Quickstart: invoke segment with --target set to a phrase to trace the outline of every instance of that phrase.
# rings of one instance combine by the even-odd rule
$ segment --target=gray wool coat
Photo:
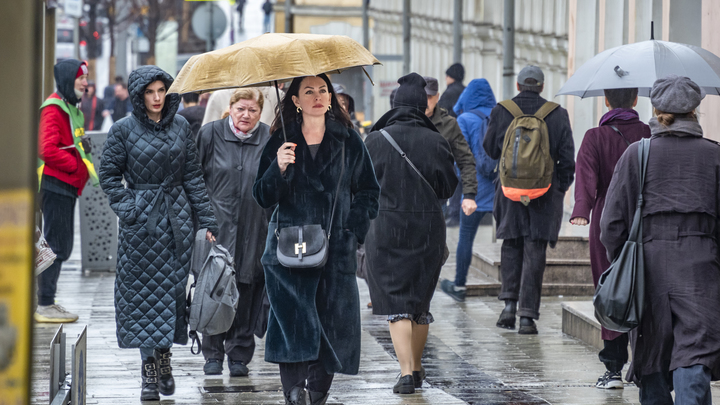
[[[720,379],[720,264],[718,258],[718,242],[720,235],[720,145],[702,138],[702,130],[695,120],[679,119],[669,127],[662,127],[654,117],[649,123],[652,135],[644,191],[644,204],[642,209],[645,270],[645,310],[640,326],[629,333],[633,357],[626,379],[641,383],[642,376],[654,373],[668,373],[676,368],[702,364],[711,369],[713,381]],[[601,233],[600,238],[611,259],[618,254],[627,238],[636,206],[638,191],[638,143],[631,144],[618,162],[608,190],[602,217],[600,221]]]
[[[199,219],[199,225],[217,235],[217,226],[206,191],[194,141],[187,121],[176,113],[180,100],[178,94],[167,94],[160,122],[154,123],[146,116],[143,93],[148,84],[161,79],[168,89],[173,80],[167,73],[154,66],[142,66],[130,74],[128,87],[134,107],[133,114],[118,121],[111,128],[103,150],[99,172],[100,184],[119,220],[118,260],[114,294],[118,345],[122,348],[169,348],[174,343],[185,344],[188,339],[187,329],[185,288],[187,284],[193,243],[193,214]],[[127,188],[121,183],[124,178]]]
[[[229,117],[209,123],[202,127],[197,140],[199,159],[204,171],[204,177],[213,210],[218,222],[219,230],[217,241],[233,255],[236,265],[236,278],[239,283],[250,284],[264,280],[263,268],[260,259],[265,247],[270,212],[259,206],[252,197],[252,190],[263,149],[270,137],[269,127],[262,123],[252,132],[253,136],[242,142],[230,130]]]

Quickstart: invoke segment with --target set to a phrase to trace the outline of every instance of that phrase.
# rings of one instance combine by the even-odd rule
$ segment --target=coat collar
[[[668,126],[663,126],[658,122],[656,117],[652,117],[648,123],[651,131],[652,136],[665,136],[688,137],[703,137],[703,130],[697,120],[690,118],[676,118],[674,122]]]
[[[432,131],[439,132],[438,130],[431,120],[423,112],[416,108],[410,107],[397,107],[390,110],[379,119],[372,128],[371,131],[378,131],[383,128],[393,125],[416,126],[425,127],[432,130]]]
[[[324,191],[325,189],[320,179],[325,172],[340,156],[345,145],[345,141],[350,137],[349,129],[338,122],[330,119],[326,119],[326,131],[315,158],[313,159],[298,122],[286,123],[288,142],[292,142],[298,144],[294,153],[302,158],[298,160],[298,169],[305,175],[309,184],[318,191]],[[282,138],[282,130],[277,130],[276,135]]]

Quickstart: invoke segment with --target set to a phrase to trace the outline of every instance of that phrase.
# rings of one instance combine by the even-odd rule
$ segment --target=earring
[[[297,106],[296,110],[299,115],[302,111],[302,108],[298,107]]]
[[[328,108],[328,112],[330,112],[332,108],[332,105],[329,105]]]

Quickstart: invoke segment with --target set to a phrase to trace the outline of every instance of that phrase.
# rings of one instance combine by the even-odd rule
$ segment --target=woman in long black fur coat
[[[361,332],[356,272],[356,250],[358,242],[363,243],[371,219],[377,216],[379,188],[369,155],[359,135],[354,131],[347,115],[338,104],[331,82],[325,74],[294,79],[280,106],[287,132],[287,142],[284,142],[279,115],[270,130],[273,134],[264,149],[252,195],[262,207],[267,208],[277,205],[269,226],[266,248],[261,260],[265,272],[267,292],[271,307],[266,338],[265,361],[279,363],[286,404],[305,404],[306,394],[313,405],[324,404],[335,373],[358,374]],[[323,266],[309,269],[292,269],[279,264],[276,252],[278,241],[275,231],[286,227],[319,224],[330,234],[328,262]],[[341,172],[342,164],[344,169],[333,222],[328,229],[335,192]],[[345,151],[345,160],[341,161],[343,147]]]

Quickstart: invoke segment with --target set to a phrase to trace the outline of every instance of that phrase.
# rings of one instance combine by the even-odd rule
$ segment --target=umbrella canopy
[[[324,73],[339,73],[344,70],[365,65],[376,65],[380,63],[371,53],[356,41],[346,36],[332,35],[267,33],[258,37],[220,49],[191,57],[181,70],[169,90],[172,93],[203,92],[229,88],[270,85],[277,81],[287,81],[299,76],[312,76]]]
[[[706,94],[720,95],[720,58],[712,53],[700,47],[684,44],[653,40],[649,40],[609,49],[595,56],[579,68],[560,89],[557,95],[573,95],[582,97],[604,96],[603,89],[624,88],[638,88],[640,96],[648,96],[655,80],[671,74],[688,77],[700,86]]]

